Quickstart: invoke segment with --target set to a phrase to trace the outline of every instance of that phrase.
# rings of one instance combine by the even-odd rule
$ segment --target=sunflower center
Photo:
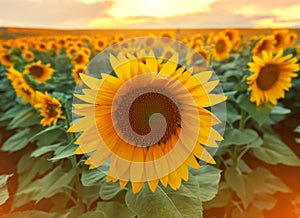
[[[271,88],[277,81],[279,76],[280,70],[280,69],[277,65],[273,64],[268,64],[270,65],[267,65],[260,70],[257,82],[258,87],[262,90],[267,90]]]
[[[217,52],[220,53],[224,51],[225,47],[225,42],[222,40],[221,40],[217,42],[216,47]]]
[[[79,55],[75,58],[75,62],[78,63],[82,63],[83,59],[83,56],[81,55]]]
[[[49,104],[46,109],[47,113],[50,117],[55,117],[57,115],[57,111],[56,110],[58,106],[53,104]]]
[[[40,78],[43,74],[44,73],[43,68],[42,68],[39,66],[33,66],[29,68],[29,74],[34,77],[36,78]]]
[[[179,111],[175,103],[171,99],[166,96],[162,94],[153,92],[149,92],[142,95],[135,99],[130,108],[129,113],[129,121],[132,128],[137,134],[142,135],[146,135],[150,133],[151,129],[149,125],[149,121],[152,115],[157,113],[162,115],[165,119],[167,124],[166,132],[158,143],[165,143],[171,136],[171,134],[176,134],[176,129],[180,127],[181,120]]]

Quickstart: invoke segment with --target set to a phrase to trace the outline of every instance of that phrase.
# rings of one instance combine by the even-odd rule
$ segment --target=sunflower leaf
[[[29,139],[34,135],[35,135],[39,128],[40,127],[35,127],[37,128],[30,128],[20,129],[13,135],[7,140],[5,142],[2,146],[1,150],[6,151],[12,152],[17,151],[22,149],[29,143]]]
[[[38,210],[28,210],[24,211],[19,211],[3,215],[1,215],[1,218],[21,218],[19,217],[28,218],[42,218],[40,217],[47,218],[55,218],[59,217],[63,218],[64,217],[58,214],[59,213],[54,213],[46,212]]]
[[[84,167],[82,173],[81,181],[84,187],[85,186],[93,186],[97,185],[98,186],[104,182],[106,177],[106,175],[101,171],[97,169],[90,170],[86,167]]]
[[[214,198],[216,195],[218,191],[218,187],[221,176],[222,171],[210,165],[205,165],[207,166],[204,166],[199,169],[191,169],[191,174],[198,183],[200,188],[200,197],[202,202],[208,201]]]
[[[300,160],[289,147],[278,138],[272,135],[265,134],[264,137],[264,141],[262,145],[257,147],[253,147],[252,151],[255,157],[269,164],[279,164],[279,163],[290,166],[300,166]]]
[[[104,182],[100,187],[100,197],[104,200],[109,200],[115,197],[118,193],[122,191],[123,190],[119,187],[119,183],[117,182]]]
[[[9,175],[0,175],[0,206],[6,202],[9,197],[9,193],[7,187],[7,180],[13,175],[11,174]]]
[[[225,133],[226,137],[225,138],[223,142],[222,140],[221,146],[238,145],[242,145],[251,143],[257,140],[258,140],[259,136],[258,136],[257,132],[251,129],[240,129],[242,130],[231,128],[227,128]]]
[[[153,194],[146,184],[143,188],[138,194],[134,194],[130,191],[126,192],[125,201],[128,208],[142,218],[145,217],[149,217],[149,213],[153,217],[182,217],[181,213],[175,205],[173,201],[159,185]]]
[[[104,202],[98,202],[97,205],[96,209],[93,211],[89,211],[81,215],[80,218],[106,218],[110,217],[119,218],[132,218],[136,216],[129,210],[125,204],[120,204],[122,203],[111,201],[113,202],[106,202],[102,201]]]
[[[255,103],[249,101],[250,97],[248,94],[245,94],[238,97],[237,102],[240,106],[243,109],[250,114],[251,117],[258,122],[259,125],[262,125],[268,118],[272,110],[272,107],[268,105],[260,106],[256,106]]]

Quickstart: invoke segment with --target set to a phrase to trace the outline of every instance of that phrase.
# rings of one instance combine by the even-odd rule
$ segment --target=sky
[[[0,0],[0,27],[22,27],[45,28],[68,29],[133,28],[142,28],[146,29],[153,28],[240,28],[300,28],[300,1],[298,0],[235,0],[128,0]]]

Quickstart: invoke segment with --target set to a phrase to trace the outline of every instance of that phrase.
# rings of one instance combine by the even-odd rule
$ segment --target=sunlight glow
[[[191,13],[208,12],[210,3],[214,2],[214,0],[203,0],[199,1],[191,0],[180,1],[176,0],[148,0],[144,1],[138,0],[115,0],[114,5],[110,12],[112,16],[120,18],[127,17],[134,17],[138,16],[145,17],[152,17],[161,18],[179,15]]]

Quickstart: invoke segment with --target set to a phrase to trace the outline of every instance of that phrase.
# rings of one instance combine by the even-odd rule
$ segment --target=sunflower
[[[212,56],[214,60],[221,61],[228,58],[229,57],[232,46],[232,45],[227,36],[226,37],[224,33],[219,33],[219,34],[215,36],[213,40],[214,40],[214,44],[212,46]]]
[[[10,67],[14,66],[14,63],[12,59],[13,59],[12,55],[9,54],[8,51],[4,50],[6,51],[2,51],[0,55],[0,61],[2,65],[6,67]]]
[[[162,44],[166,45],[170,45],[173,41],[174,38],[175,40],[175,36],[174,32],[169,31],[165,31],[161,33],[160,36],[162,37],[161,40]]]
[[[80,73],[84,73],[83,74],[85,73],[85,69],[86,69],[85,65],[75,65],[73,69],[72,70],[72,76],[73,76],[76,83],[78,83],[82,84],[79,74],[80,76]]]
[[[74,55],[72,59],[72,63],[74,66],[77,65],[83,65],[88,63],[89,61],[89,56],[83,51],[81,50],[79,51]]]
[[[32,62],[34,59],[35,58],[34,53],[28,50],[24,50],[22,53],[22,57],[28,62]]]
[[[50,95],[46,92],[47,93],[42,93],[37,91],[36,94],[37,102],[34,106],[35,108],[40,109],[40,114],[43,118],[40,122],[41,125],[44,126],[50,126],[57,123],[58,119],[65,119],[65,118],[62,114],[62,106],[59,100],[53,97],[49,96]]]
[[[225,36],[227,36],[232,45],[232,49],[235,50],[237,50],[238,49],[241,42],[241,39],[239,31],[234,29],[228,29],[224,30],[224,32]]]
[[[283,50],[280,50],[274,58],[271,52],[268,53],[264,51],[262,53],[262,57],[254,56],[253,57],[254,62],[248,63],[249,69],[254,73],[247,78],[247,83],[252,85],[247,89],[251,91],[251,96],[250,100],[256,103],[257,106],[270,102],[274,105],[278,104],[277,103],[277,99],[284,97],[284,91],[288,91],[291,86],[291,81],[293,77],[297,77],[297,73],[294,72],[299,71],[299,65],[295,63],[298,62],[296,58],[292,58],[292,54],[283,57]]]
[[[71,46],[66,49],[66,53],[69,58],[72,58],[79,50],[79,48],[78,47],[73,45],[74,46]]]
[[[285,49],[289,42],[288,34],[288,30],[279,30],[274,32],[274,38],[276,42],[275,45],[275,52],[277,52],[281,49]]]
[[[11,81],[11,85],[12,85],[16,93],[16,96],[22,98],[22,102],[27,102],[33,105],[36,103],[36,98],[35,91],[31,86],[26,80],[24,77],[24,75],[16,70],[12,67],[8,69],[6,77]]]
[[[151,50],[154,46],[156,42],[156,39],[158,38],[154,37],[147,37],[147,39],[145,39],[144,45],[146,49]]]
[[[225,100],[225,96],[210,93],[218,83],[218,80],[209,81],[212,75],[211,71],[194,74],[192,70],[178,65],[178,54],[176,53],[170,58],[162,62],[155,57],[154,53],[150,52],[147,56],[129,59],[121,55],[115,56],[111,55],[110,60],[115,76],[108,74],[101,74],[102,79],[97,79],[88,75],[81,74],[81,79],[90,89],[83,89],[83,94],[75,94],[75,97],[87,103],[73,105],[76,110],[72,111],[82,117],[68,130],[72,132],[82,132],[77,141],[79,146],[75,153],[90,155],[85,163],[90,165],[90,169],[96,168],[110,160],[106,181],[118,182],[123,189],[130,180],[133,193],[138,193],[147,181],[149,188],[154,192],[160,182],[164,186],[170,185],[172,189],[177,190],[181,185],[182,180],[188,181],[188,167],[199,168],[198,159],[211,163],[215,163],[211,155],[203,146],[218,147],[217,141],[224,139],[212,126],[220,123],[219,119],[206,108],[217,104]]]
[[[45,52],[47,49],[47,44],[44,42],[38,42],[36,45],[36,49],[42,52]]]
[[[296,53],[297,57],[300,57],[300,44],[297,44],[296,47]]]
[[[189,66],[193,66],[195,72],[199,72],[205,70],[201,68],[206,68],[206,65],[210,58],[208,50],[207,50],[203,47],[197,47],[193,49],[195,50],[190,50],[187,52],[186,59],[186,65]]]
[[[252,55],[258,56],[261,57],[262,55],[262,51],[271,52],[273,52],[275,48],[276,39],[275,41],[274,36],[266,36],[262,38],[255,44],[255,45],[252,50]]]
[[[102,37],[100,38],[95,39],[93,45],[94,45],[94,49],[99,52],[103,50],[107,45],[108,44],[107,39],[106,39]]]
[[[30,65],[27,65],[24,71],[24,73],[28,74],[34,79],[38,81],[43,83],[47,81],[50,77],[51,78],[54,72],[54,71],[50,66],[50,64],[43,65],[41,61],[40,60]]]
[[[165,47],[161,55],[161,59],[163,60],[170,59],[176,52],[176,50],[174,48],[170,47]]]
[[[291,47],[296,43],[298,36],[296,33],[292,32],[288,34],[288,45]]]
[[[195,34],[194,35],[193,34],[191,38],[191,42],[190,46],[195,49],[197,47],[202,47],[203,45],[203,38],[202,34]]]

